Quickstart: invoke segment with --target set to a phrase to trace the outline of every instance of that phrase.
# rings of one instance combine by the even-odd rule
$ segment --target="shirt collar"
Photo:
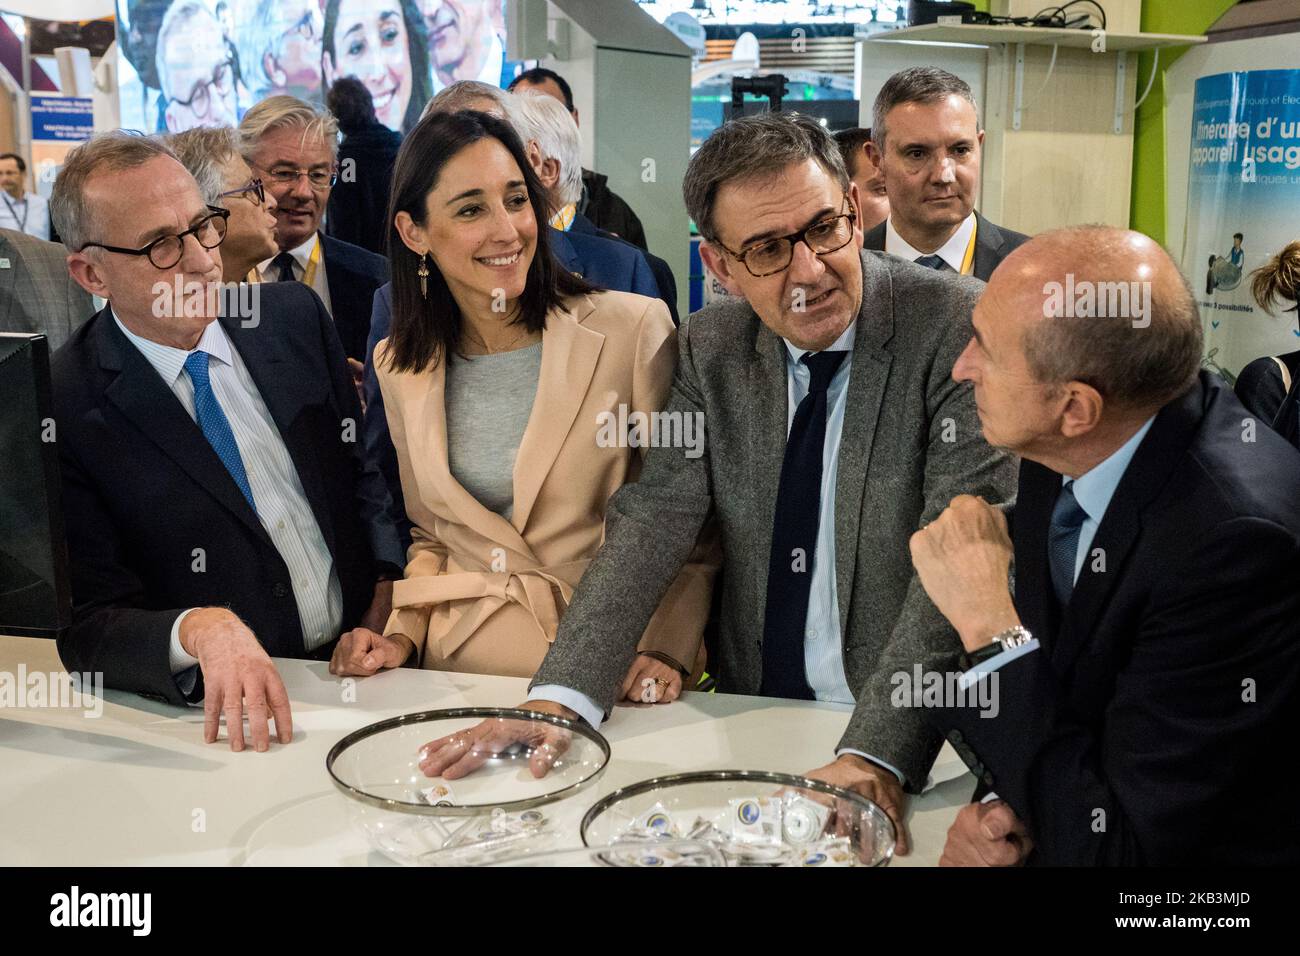
[[[1153,415],[1116,451],[1084,474],[1073,480],[1073,490],[1076,500],[1091,520],[1099,523],[1106,511],[1109,503],[1136,451],[1155,420]],[[1063,484],[1069,484],[1071,480],[1063,477]]]
[[[563,207],[551,218],[550,223],[551,226],[563,232],[569,231],[575,218],[576,210],[576,203],[569,203]]]
[[[932,254],[937,255],[956,272],[960,273],[972,233],[975,227],[975,215],[973,211],[960,225],[947,242]],[[916,249],[904,240],[895,229],[891,215],[886,221],[885,252],[913,261],[927,254]]]
[[[227,365],[232,365],[231,344],[219,321],[213,320],[204,330],[194,350],[179,349],[149,340],[130,331],[109,307],[110,311],[118,327],[131,344],[143,355],[169,388],[173,386],[184,369],[185,361],[193,351],[203,350],[215,359]]]
[[[293,257],[299,268],[305,272],[320,233],[314,233],[299,246],[286,251]],[[275,257],[271,257],[258,264],[258,270],[265,275],[271,269]]]
[[[857,320],[851,322],[842,334],[835,342],[822,351],[852,351],[855,341]],[[787,339],[781,338],[786,348],[789,362],[796,366],[799,364],[801,357],[810,350],[797,347]]]

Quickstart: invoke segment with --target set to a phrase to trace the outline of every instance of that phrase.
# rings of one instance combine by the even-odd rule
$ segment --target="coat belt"
[[[530,613],[540,635],[549,643],[554,641],[561,613],[554,594],[558,590],[565,608],[573,596],[573,588],[565,579],[579,580],[589,561],[581,560],[553,567],[506,572],[465,571],[411,578],[395,582],[393,592],[393,608],[428,607],[432,610],[427,638],[436,640],[442,657],[449,657],[493,614],[507,603],[517,603]],[[472,604],[456,609],[446,607],[450,602],[472,600]]]

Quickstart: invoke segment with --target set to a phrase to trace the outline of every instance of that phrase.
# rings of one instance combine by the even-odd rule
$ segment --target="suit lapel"
[[[523,530],[547,475],[554,464],[585,400],[604,342],[603,335],[581,324],[594,309],[591,299],[585,296],[573,302],[573,311],[562,307],[551,311],[543,337],[542,360],[536,396],[517,456],[514,472],[514,492],[513,525],[519,532]],[[594,435],[596,421],[588,423]]]
[[[558,262],[568,271],[581,276],[577,254],[567,235],[558,229],[552,229],[548,236],[548,242],[552,252]]]
[[[270,414],[290,456],[321,531],[332,554],[335,549],[335,530],[320,474],[321,468],[311,436],[296,425],[304,407],[325,404],[326,398],[320,382],[315,382],[290,366],[285,357],[283,344],[270,325],[259,326],[256,331],[244,328],[237,317],[221,317],[220,321],[247,368]]]
[[[874,437],[893,356],[882,347],[892,336],[896,317],[890,308],[881,308],[882,304],[893,303],[891,276],[887,266],[874,255],[864,254],[863,259],[863,295],[857,325],[840,446],[835,496],[836,579],[841,633],[846,632],[858,551],[860,526],[868,469]]]
[[[532,555],[532,551],[510,522],[481,504],[451,475],[448,461],[445,392],[447,359],[444,355],[433,369],[419,373],[402,372],[394,376],[394,382],[401,390],[400,400],[409,454],[420,500],[424,502],[442,501],[460,522],[486,539],[508,546],[523,554]]]
[[[748,459],[751,464],[749,497],[753,504],[753,514],[760,530],[755,539],[766,543],[761,566],[766,568],[774,528],[776,503],[789,427],[789,388],[785,344],[755,314],[751,313],[756,332],[754,352],[749,365],[745,392],[741,400],[752,408],[752,415],[746,416],[750,426]],[[767,573],[761,573],[755,605],[761,625],[766,604]]]
[[[998,258],[1004,239],[999,229],[993,224],[976,213],[976,245],[972,271],[974,275],[986,281],[1000,262]]]
[[[1024,459],[1021,464],[1016,502],[1011,520],[1015,555],[1015,604],[1025,627],[1051,652],[1058,643],[1059,615],[1050,579],[1047,551],[1048,532],[1052,512],[1061,484],[1061,475],[1038,464]]]
[[[1086,556],[1069,604],[1059,646],[1053,656],[1059,670],[1068,668],[1091,636],[1124,572],[1127,560],[1140,535],[1143,513],[1165,486],[1172,472],[1183,458],[1203,415],[1203,388],[1199,381],[1188,393],[1163,408],[1134,455],[1113,495]],[[1098,555],[1104,562],[1104,567],[1095,559]]]
[[[101,367],[108,371],[117,373],[105,390],[105,396],[150,440],[194,481],[230,511],[268,545],[272,544],[252,509],[195,421],[191,419],[179,401],[140,352],[129,343],[106,308],[97,315],[96,338]]]

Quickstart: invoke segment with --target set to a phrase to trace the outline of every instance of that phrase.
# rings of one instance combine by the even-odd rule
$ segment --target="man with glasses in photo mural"
[[[234,126],[239,121],[240,103],[248,103],[248,91],[241,86],[239,60],[234,46],[213,9],[199,0],[177,0],[165,12],[158,30],[156,44],[156,72],[161,94],[162,127],[173,133],[196,127]]]

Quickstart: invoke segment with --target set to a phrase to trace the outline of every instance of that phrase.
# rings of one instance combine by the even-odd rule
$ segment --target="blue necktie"
[[[1082,523],[1088,516],[1084,509],[1077,503],[1072,481],[1062,487],[1054,507],[1049,527],[1048,544],[1049,566],[1053,588],[1061,607],[1067,606],[1072,595],[1079,537]]]
[[[811,700],[814,695],[806,679],[804,647],[811,583],[818,532],[827,412],[827,389],[848,351],[805,353],[800,360],[810,369],[810,389],[795,411],[786,445],[778,491],[769,564],[762,659],[761,695]]]
[[[925,255],[914,260],[916,264],[938,271],[952,271],[943,258],[938,255]]]
[[[256,510],[252,492],[232,429],[212,389],[209,378],[209,353],[199,350],[189,354],[183,366],[193,382],[196,417],[202,432],[232,477],[251,507]]]

